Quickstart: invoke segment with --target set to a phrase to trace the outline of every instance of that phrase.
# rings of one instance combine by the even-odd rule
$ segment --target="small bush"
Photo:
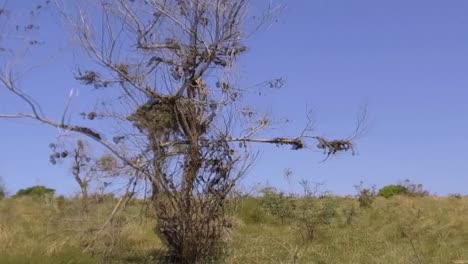
[[[56,201],[56,206],[58,210],[63,211],[65,209],[66,201],[65,197],[62,195],[60,195],[60,196],[56,198],[55,203]]]
[[[407,193],[408,191],[405,186],[399,185],[387,185],[379,190],[378,195],[383,197],[388,198],[398,195],[403,195]]]
[[[406,195],[412,197],[422,197],[430,195],[428,191],[424,189],[422,184],[416,184],[407,179],[401,184],[406,190],[405,196]]]
[[[301,202],[296,211],[297,227],[304,241],[314,241],[317,237],[317,233],[322,226],[329,226],[334,218],[337,214],[337,210],[338,206],[336,199],[331,196],[323,196],[319,199],[315,197],[304,197]]]
[[[374,202],[375,199],[377,195],[376,193],[375,186],[370,187],[372,188],[367,188],[363,187],[363,182],[359,183],[361,184],[355,186],[356,190],[358,191],[357,198],[359,202],[360,207],[363,208],[370,208]]]
[[[422,184],[416,184],[407,179],[402,183],[395,185],[388,185],[379,190],[379,191],[378,195],[387,198],[389,198],[396,195],[403,195],[411,197],[421,197],[428,196],[429,192],[428,191],[424,189]]]
[[[353,224],[353,222],[357,215],[357,212],[355,206],[352,206],[348,209],[344,209],[345,217],[345,222],[348,226]]]
[[[263,208],[271,215],[280,219],[282,225],[285,220],[293,215],[294,207],[291,197],[285,196],[283,193],[279,192],[274,188],[265,188],[260,191],[263,195],[261,202]]]
[[[454,194],[449,194],[449,197],[452,198],[457,199],[461,199],[463,196],[459,193],[452,193]]]
[[[3,183],[1,177],[0,179],[0,200],[6,197],[6,189]]]
[[[21,189],[16,193],[15,197],[23,197],[25,196],[37,198],[38,197],[42,197],[53,196],[55,192],[55,190],[53,189],[47,188],[44,186],[33,186],[25,189]]]

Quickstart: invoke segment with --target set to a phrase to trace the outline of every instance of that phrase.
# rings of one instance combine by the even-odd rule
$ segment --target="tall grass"
[[[336,197],[336,213],[329,224],[319,226],[315,238],[310,241],[305,241],[301,233],[306,231],[301,229],[294,217],[283,222],[262,209],[260,198],[250,198],[241,199],[233,217],[233,230],[228,234],[230,241],[223,262],[235,264],[240,263],[393,263],[449,263],[453,261],[468,260],[468,198],[414,197],[377,198],[370,208],[360,208],[358,200]],[[112,228],[103,232],[88,251],[82,252],[86,244],[95,239],[95,234],[89,231],[103,223],[114,205],[114,201],[108,200],[98,204],[91,204],[88,216],[80,211],[81,203],[76,199],[32,199],[26,198],[6,199],[0,201],[0,263],[157,263],[158,253],[164,250],[164,246],[153,233],[154,220],[141,214],[141,207],[137,202],[130,206]]]

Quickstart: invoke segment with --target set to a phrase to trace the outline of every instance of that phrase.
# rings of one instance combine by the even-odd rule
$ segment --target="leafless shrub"
[[[21,98],[30,108],[30,113],[0,114],[0,118],[26,118],[33,119],[68,132],[74,132],[88,137],[101,145],[130,171],[126,174],[131,178],[127,186],[150,183],[151,189],[151,199],[158,221],[155,230],[168,247],[170,258],[179,263],[202,263],[213,256],[220,244],[223,231],[230,225],[225,213],[226,197],[256,158],[248,146],[252,143],[260,143],[292,146],[293,150],[309,148],[311,142],[318,142],[317,148],[324,150],[327,158],[342,151],[354,151],[354,144],[351,138],[344,140],[330,140],[311,134],[310,122],[298,136],[288,137],[258,138],[259,133],[270,125],[267,117],[262,117],[251,127],[236,134],[236,122],[240,117],[233,115],[245,90],[236,87],[230,80],[229,74],[238,57],[246,51],[245,40],[249,35],[244,29],[244,19],[248,8],[246,0],[185,0],[181,1],[145,0],[117,0],[110,2],[99,2],[91,1],[89,6],[97,9],[90,12],[84,7],[74,7],[71,12],[57,1],[56,7],[75,32],[71,34],[78,39],[86,55],[99,68],[100,72],[89,70],[75,76],[80,83],[98,88],[112,87],[119,94],[117,98],[124,107],[104,107],[82,114],[88,123],[78,125],[67,122],[65,118],[71,99],[71,93],[60,121],[50,119],[40,111],[40,106],[20,88],[13,70],[3,69],[0,81],[4,88]],[[92,124],[99,124],[103,118],[121,124],[118,133],[112,133]],[[130,199],[120,200],[111,216],[115,216]],[[283,85],[283,78],[268,82],[271,89]],[[267,23],[270,15],[277,10],[271,9],[259,24]],[[99,21],[93,21],[95,10],[99,10]],[[102,161],[100,167],[105,168],[110,163]],[[135,192],[126,191],[126,196],[131,197]],[[249,114],[243,117],[252,119],[255,115]],[[122,151],[122,146],[127,146],[129,151]]]
[[[415,197],[420,197],[427,196],[429,195],[429,191],[425,190],[422,184],[417,184],[410,181],[412,180],[407,179],[398,185],[405,187],[405,193],[403,194],[408,196]]]

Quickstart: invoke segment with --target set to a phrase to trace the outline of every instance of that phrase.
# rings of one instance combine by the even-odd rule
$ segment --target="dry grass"
[[[386,263],[463,263],[468,260],[468,198],[451,198],[429,197],[418,198],[396,197],[389,199],[378,198],[372,207],[367,209],[360,209],[357,200],[338,198],[337,215],[330,225],[323,226],[319,229],[317,239],[306,243],[302,241],[300,231],[294,225],[295,219],[289,219],[282,225],[280,220],[268,215],[259,209],[260,205],[256,199],[243,200],[235,216],[234,232],[230,233],[231,241],[224,261],[231,264],[244,263]],[[76,200],[36,200],[23,198],[0,200],[0,263],[156,263],[157,252],[163,250],[163,245],[152,232],[154,223],[151,219],[139,216],[140,207],[135,204],[120,219],[114,229],[104,233],[90,251],[85,254],[82,250],[83,243],[91,238],[91,233],[85,231],[102,223],[112,208],[113,202],[109,201],[91,206],[87,220],[80,212],[80,202]]]

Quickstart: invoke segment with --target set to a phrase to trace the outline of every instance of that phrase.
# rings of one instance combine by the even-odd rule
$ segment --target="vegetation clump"
[[[0,180],[0,200],[6,197],[6,191],[4,186]]]
[[[14,197],[28,197],[39,198],[51,196],[55,195],[55,191],[56,190],[45,187],[46,186],[36,185],[38,186],[33,186],[25,189],[21,189],[16,193]]]
[[[378,195],[383,197],[388,198],[398,195],[403,195],[407,193],[407,189],[404,186],[400,185],[389,185],[385,186],[379,190]]]
[[[292,198],[288,196],[281,192],[279,192],[274,188],[268,187],[261,190],[262,195],[263,193],[262,202],[262,207],[271,215],[280,219],[282,225],[284,224],[286,219],[292,217],[295,208],[295,204],[293,203]]]
[[[428,191],[424,189],[422,184],[417,184],[413,183],[409,180],[405,180],[404,182],[399,184],[393,185],[389,185],[385,186],[379,190],[378,195],[383,197],[388,198],[398,195],[403,195],[413,197],[419,197],[428,196],[429,192]]]
[[[370,188],[363,187],[363,182],[361,182],[360,185],[356,185],[355,187],[358,192],[356,196],[357,199],[361,208],[370,208],[374,202],[377,195],[375,185]]]
[[[296,224],[295,225],[303,241],[308,242],[315,241],[318,237],[318,233],[321,229],[325,227],[330,226],[333,220],[337,215],[338,204],[336,199],[330,195],[327,194],[320,197],[321,198],[306,196],[307,197],[302,197],[299,206],[295,213]]]

